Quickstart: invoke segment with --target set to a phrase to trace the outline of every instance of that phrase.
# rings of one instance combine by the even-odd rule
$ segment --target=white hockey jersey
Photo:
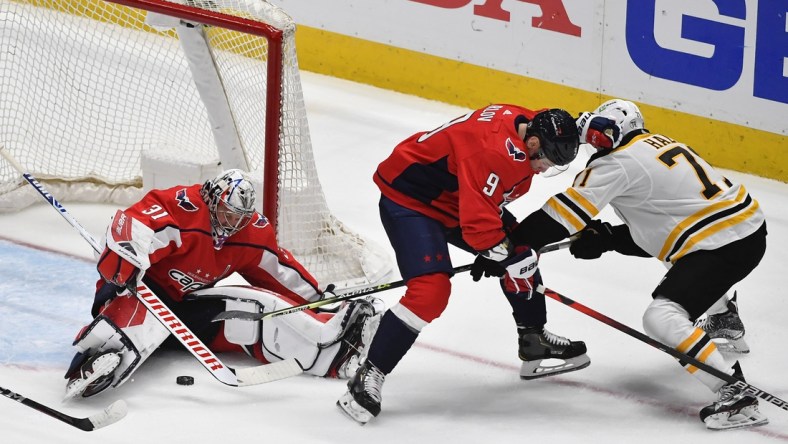
[[[694,251],[715,249],[752,234],[764,223],[764,216],[757,201],[751,197],[743,186],[729,181],[687,146],[663,135],[646,133],[636,136],[628,143],[605,154],[593,156],[585,169],[577,175],[571,188],[550,198],[542,209],[572,233],[579,231],[609,203],[618,215],[629,227],[633,239],[643,250],[665,262],[673,263],[685,255]]]

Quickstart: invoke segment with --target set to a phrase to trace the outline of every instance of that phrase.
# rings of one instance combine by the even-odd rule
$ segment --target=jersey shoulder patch
[[[505,145],[508,153],[515,161],[519,162],[523,162],[527,160],[527,156],[525,152],[519,149],[510,138],[506,138]]]
[[[175,198],[179,207],[186,211],[190,212],[194,212],[198,211],[199,207],[192,202],[189,198],[186,187],[176,191],[176,195]]]

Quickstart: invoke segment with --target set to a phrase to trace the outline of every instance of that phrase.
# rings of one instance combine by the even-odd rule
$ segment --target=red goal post
[[[338,221],[328,209],[315,167],[295,49],[295,23],[282,9],[261,0],[0,0],[0,143],[61,200],[110,202],[127,206],[148,189],[200,181],[233,166],[249,171],[260,180],[262,211],[277,228],[279,240],[317,276],[322,285],[342,281],[349,287],[373,284],[386,279],[392,270],[388,254]],[[36,201],[34,196],[9,166],[0,159],[0,210],[18,210]]]

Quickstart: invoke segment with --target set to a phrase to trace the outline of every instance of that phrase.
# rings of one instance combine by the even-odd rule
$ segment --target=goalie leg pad
[[[125,382],[141,363],[149,357],[169,335],[169,331],[134,297],[119,297],[112,300],[92,322],[81,330],[73,344],[79,353],[85,356],[85,362],[108,351],[117,352],[121,362],[112,370],[111,386],[116,387]],[[75,376],[75,368],[71,368],[66,376],[68,378]],[[81,392],[70,390],[68,396],[78,396]],[[109,360],[104,358],[100,364]]]
[[[341,345],[339,341],[343,332],[342,320],[345,312],[341,309],[338,313],[330,317],[326,314],[318,315],[313,310],[305,310],[254,322],[239,320],[225,321],[225,337],[229,342],[242,345],[250,345],[250,341],[256,334],[260,337],[256,345],[262,352],[263,359],[269,363],[295,357],[306,373],[324,377]],[[224,286],[195,291],[190,295],[196,298],[221,298],[227,300],[227,309],[238,309],[239,304],[246,307],[239,309],[269,312],[299,305],[306,301],[297,301],[271,291],[259,288],[246,286]]]

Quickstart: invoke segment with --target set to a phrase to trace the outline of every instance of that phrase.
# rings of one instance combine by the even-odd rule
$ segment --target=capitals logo
[[[515,161],[522,162],[528,159],[526,153],[521,150],[512,142],[510,138],[507,138],[505,145],[507,150],[509,154]]]
[[[176,199],[178,202],[178,206],[189,212],[194,212],[198,210],[198,207],[190,201],[186,193],[186,189],[184,188],[176,191]]]
[[[259,228],[263,228],[269,225],[269,222],[267,218],[261,214],[258,213],[258,217],[256,221],[252,223],[252,226]]]

